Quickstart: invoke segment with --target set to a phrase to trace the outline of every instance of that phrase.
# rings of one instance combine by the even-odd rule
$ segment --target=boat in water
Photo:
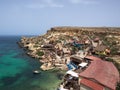
[[[36,70],[32,72],[35,74],[40,74],[42,72],[38,70]]]

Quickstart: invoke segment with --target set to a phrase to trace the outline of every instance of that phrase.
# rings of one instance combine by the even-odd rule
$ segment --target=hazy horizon
[[[120,13],[120,1],[118,0],[0,0],[0,35],[39,35],[43,34],[52,27],[57,26],[71,26],[90,27],[120,27],[120,17],[119,19]]]

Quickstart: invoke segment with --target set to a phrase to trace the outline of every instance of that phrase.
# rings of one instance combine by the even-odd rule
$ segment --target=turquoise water
[[[57,86],[60,82],[60,81],[57,76],[57,73],[52,71],[41,71],[41,74],[36,74],[38,75],[33,74],[33,71],[37,69],[39,69],[40,65],[39,61],[29,57],[30,56],[27,56],[23,50],[24,49],[19,48],[19,47],[16,42],[19,40],[20,40],[20,36],[0,36],[0,90],[55,90]]]

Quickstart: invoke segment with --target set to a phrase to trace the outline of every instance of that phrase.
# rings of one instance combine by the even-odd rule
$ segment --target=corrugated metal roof
[[[90,79],[93,79],[105,86],[114,90],[115,90],[117,83],[120,79],[119,72],[118,71],[112,62],[109,62],[101,60],[97,60],[93,62],[92,62],[88,68],[84,71],[80,73],[80,76],[83,77]]]

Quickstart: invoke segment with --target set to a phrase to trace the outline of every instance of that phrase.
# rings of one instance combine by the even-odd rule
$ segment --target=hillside
[[[119,58],[120,52],[120,27],[67,27],[63,26],[65,27],[54,27],[47,31],[47,33],[45,35],[33,37],[28,38],[26,37],[22,37],[22,38],[19,44],[23,47],[26,48],[27,52],[27,54],[33,57],[38,58],[44,58],[40,56],[42,56],[43,53],[48,55],[50,51],[46,52],[43,50],[46,49],[41,47],[48,44],[53,44],[49,47],[53,49],[53,54],[56,50],[55,47],[64,48],[68,45],[62,46],[63,42],[68,43],[69,43],[70,40],[76,38],[79,42],[83,43],[85,40],[90,38],[91,40],[95,38],[95,37],[99,37],[102,41],[103,44],[108,47],[111,51],[110,55],[106,57],[109,57],[113,59],[113,61],[118,62],[116,63],[120,64],[120,58],[119,60],[120,56]],[[54,56],[55,56],[55,54],[51,55]],[[52,57],[55,59],[57,58]],[[45,60],[41,61],[44,62],[44,61]],[[59,43],[60,45],[58,45]],[[61,47],[59,46],[61,45]],[[41,53],[42,51],[42,54]],[[50,57],[51,59],[51,56]]]

